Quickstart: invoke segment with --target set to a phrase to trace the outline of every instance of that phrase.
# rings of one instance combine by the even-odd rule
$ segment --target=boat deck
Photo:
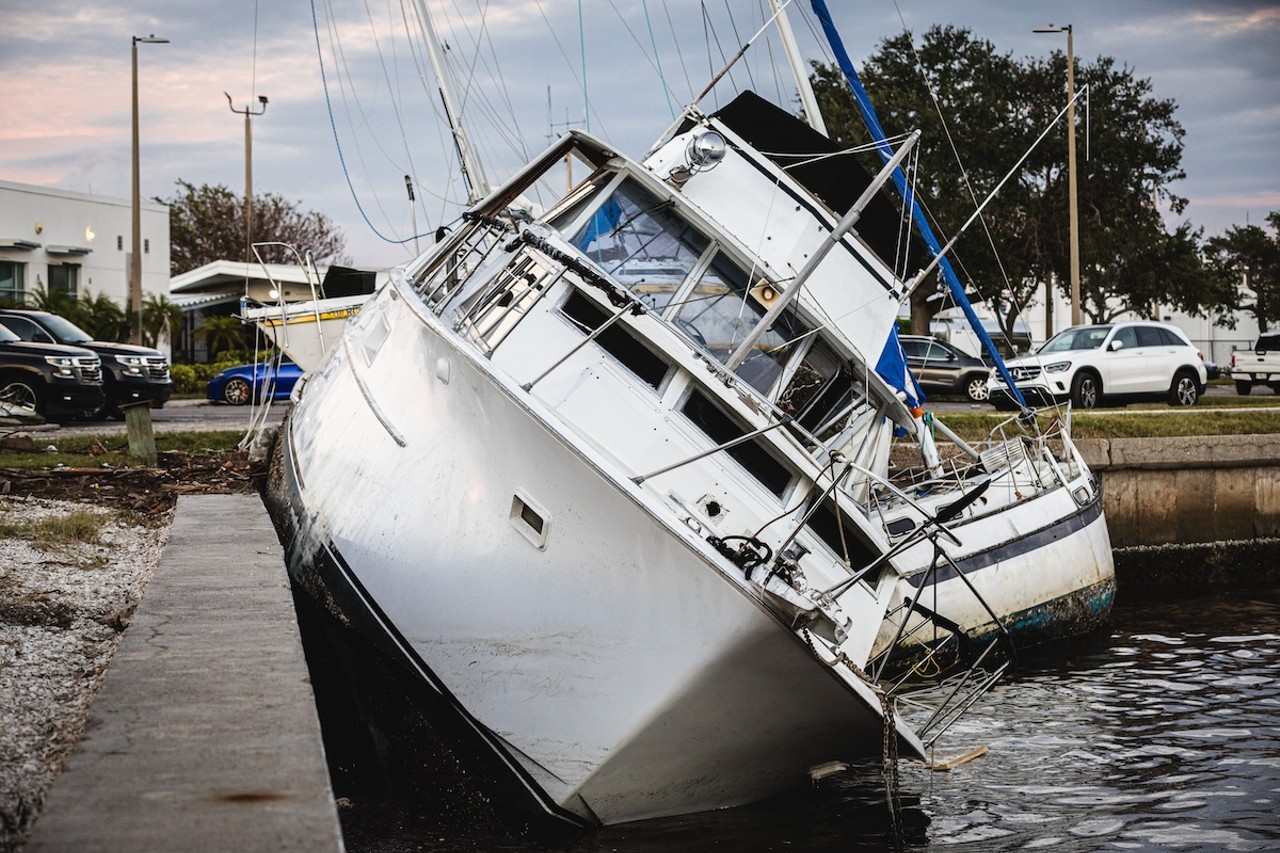
[[[343,842],[328,773],[321,734],[280,545],[257,495],[181,496],[168,543],[89,714],[84,736],[71,753],[24,850],[30,851],[95,850],[146,851],[199,850],[343,850]]]

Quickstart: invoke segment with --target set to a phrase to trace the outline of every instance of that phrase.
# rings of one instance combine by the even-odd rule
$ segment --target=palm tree
[[[185,315],[181,308],[170,300],[168,296],[163,294],[149,294],[144,301],[142,309],[142,320],[143,342],[148,346],[155,347],[163,334],[167,336],[170,346],[174,346],[179,332],[185,321]]]
[[[211,362],[215,360],[216,354],[224,350],[242,347],[244,340],[244,328],[242,322],[235,317],[227,315],[216,315],[205,318],[195,330],[195,335],[205,341],[209,351]]]
[[[71,314],[66,316],[86,331],[93,339],[103,341],[124,341],[127,337],[128,324],[124,309],[104,294],[100,293],[94,296],[87,292],[82,294]]]
[[[37,310],[41,310],[67,317],[76,313],[77,307],[75,298],[63,291],[51,291],[42,285],[37,287],[26,296],[26,307]]]

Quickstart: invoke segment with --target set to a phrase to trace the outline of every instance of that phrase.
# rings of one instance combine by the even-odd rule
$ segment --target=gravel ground
[[[168,540],[172,508],[140,524],[138,515],[87,503],[4,495],[0,497],[0,852],[18,851],[68,753],[80,735],[88,711],[120,639]],[[92,513],[104,522],[99,534],[88,541],[39,547],[14,529],[34,522],[78,513]]]

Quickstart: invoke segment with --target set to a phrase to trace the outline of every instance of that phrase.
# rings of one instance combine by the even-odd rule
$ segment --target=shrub
[[[173,390],[175,394],[197,394],[202,392],[204,383],[197,377],[196,365],[174,364],[170,368],[170,373],[173,383]]]

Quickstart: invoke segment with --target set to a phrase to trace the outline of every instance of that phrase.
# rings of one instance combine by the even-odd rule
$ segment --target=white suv
[[[1178,328],[1149,320],[1068,328],[1056,335],[1033,354],[1006,362],[1010,373],[1028,404],[1045,404],[1068,401],[1078,408],[1093,408],[1105,400],[1118,404],[1147,399],[1163,399],[1176,406],[1195,406],[1208,379],[1202,355]],[[990,400],[999,408],[1011,408],[1015,405],[1002,378],[993,371],[990,381]]]

